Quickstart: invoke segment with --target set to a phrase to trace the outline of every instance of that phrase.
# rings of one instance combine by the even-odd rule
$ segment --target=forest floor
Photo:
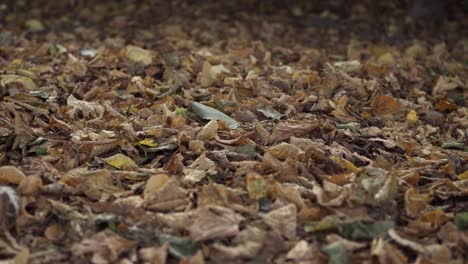
[[[453,0],[448,7],[427,12],[404,1],[200,1],[37,1],[0,2],[0,260],[12,263],[268,263],[467,263],[468,255],[468,41],[466,11]]]

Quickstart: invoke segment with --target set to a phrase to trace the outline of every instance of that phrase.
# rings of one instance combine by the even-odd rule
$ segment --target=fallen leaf
[[[203,64],[202,68],[201,77],[201,83],[203,87],[209,86],[218,81],[222,81],[223,80],[219,78],[222,73],[230,73],[230,72],[226,67],[221,64],[217,65],[212,65],[207,61],[206,60]]]
[[[154,148],[158,147],[158,144],[154,141],[155,140],[150,138],[146,138],[144,139],[139,141],[138,143],[141,145]]]
[[[193,220],[190,226],[188,226],[188,230],[193,241],[197,242],[202,241],[232,237],[239,233],[239,223],[245,219],[242,216],[227,208],[218,206],[205,206],[197,209],[193,217]]]
[[[420,194],[417,190],[413,188],[409,188],[405,193],[405,211],[408,215],[412,217],[416,217],[419,216],[422,211],[428,206],[432,199],[432,196],[429,194]]]
[[[322,251],[326,253],[329,257],[329,263],[332,264],[347,264],[349,261],[349,257],[347,252],[342,242],[340,241],[336,241],[326,246],[322,247]]]
[[[246,179],[246,187],[250,198],[253,199],[258,200],[264,197],[265,197],[269,190],[270,186],[270,185],[266,179],[262,176],[257,173],[252,172],[247,174]]]
[[[204,105],[197,102],[193,102],[192,104],[192,108],[197,115],[204,119],[213,120],[221,120],[225,122],[227,124],[229,128],[234,129],[238,128],[239,127],[239,123],[238,122],[222,112],[216,109]]]
[[[408,123],[414,124],[418,121],[419,117],[416,111],[414,110],[410,110],[407,114],[406,119]]]
[[[218,124],[217,120],[212,120],[209,122],[197,133],[196,138],[199,140],[208,140],[216,138],[218,129]]]
[[[283,142],[279,144],[271,147],[267,150],[272,156],[280,160],[284,160],[287,158],[303,159],[305,156],[305,152],[303,151],[299,148],[293,145],[288,143]]]
[[[118,259],[120,255],[130,250],[135,247],[136,243],[134,241],[128,240],[113,233],[109,231],[103,231],[96,234],[89,238],[84,238],[81,242],[77,243],[72,246],[72,251],[73,255],[78,255],[92,254],[91,263],[110,263],[114,262]]]
[[[166,174],[156,174],[158,175],[151,176],[146,183],[144,191],[144,197],[146,197],[150,195],[152,193],[154,193],[161,189],[169,180],[170,178],[171,177]]]
[[[39,32],[44,30],[45,28],[41,21],[37,19],[29,19],[25,21],[25,25],[28,31],[31,32]]]
[[[286,239],[290,240],[294,240],[296,237],[297,215],[297,210],[295,204],[290,204],[267,213],[263,215],[263,219],[272,229],[276,230],[283,235]]]
[[[42,179],[38,176],[33,175],[28,177],[27,177],[20,182],[17,188],[17,192],[22,195],[28,195],[32,196],[38,194],[43,184]],[[1,167],[0,170],[1,172]]]
[[[129,60],[133,62],[141,63],[146,66],[150,65],[152,63],[153,59],[153,54],[151,51],[135,46],[130,45],[126,47],[126,55]]]
[[[459,230],[463,230],[468,228],[468,212],[462,212],[464,213],[459,213],[455,215],[454,220],[455,224]]]
[[[37,86],[36,85],[32,79],[27,77],[16,75],[1,75],[0,78],[0,85],[4,87],[8,87],[11,84],[18,84],[28,91],[33,91],[37,90]]]
[[[113,156],[106,158],[102,159],[103,161],[112,166],[118,169],[123,170],[133,169],[133,168],[137,167],[136,163],[130,158],[123,154],[120,153]]]
[[[160,242],[168,245],[168,250],[171,255],[179,259],[185,259],[195,255],[199,247],[195,244],[193,242],[190,238],[184,237],[179,237],[167,234],[163,234],[159,236],[159,240]]]
[[[26,178],[25,174],[19,169],[14,166],[4,166],[0,167],[0,183],[3,184],[13,184],[17,185]]]
[[[382,115],[391,114],[396,112],[400,110],[400,105],[397,100],[390,96],[384,95],[379,95],[374,98],[374,99],[371,104],[372,110],[375,116],[376,115]]]

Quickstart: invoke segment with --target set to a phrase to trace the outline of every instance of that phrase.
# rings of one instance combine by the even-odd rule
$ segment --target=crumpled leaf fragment
[[[352,222],[344,223],[339,225],[338,230],[342,236],[351,240],[370,240],[377,236],[385,234],[388,230],[394,226],[394,223],[390,221],[378,221],[371,223],[365,223],[361,221],[354,221]]]
[[[205,61],[202,66],[201,79],[200,81],[202,86],[206,87],[209,86],[218,81],[223,81],[219,78],[222,73],[230,73],[229,69],[228,69],[223,65],[222,64],[216,65],[212,65],[207,61]]]
[[[79,77],[83,77],[86,75],[87,71],[87,67],[84,61],[80,60],[74,56],[70,53],[68,54],[68,58],[66,66],[66,70],[71,72],[74,75]]]
[[[168,250],[171,255],[179,259],[184,259],[188,258],[192,256],[196,253],[198,249],[198,245],[194,243],[193,242],[190,238],[186,237],[179,237],[168,234],[161,234],[159,237],[159,241],[162,243],[167,243],[168,245]]]
[[[270,188],[270,185],[266,179],[262,176],[257,173],[253,172],[251,172],[246,175],[246,187],[250,198],[253,199],[258,200],[266,196]]]
[[[463,212],[455,215],[454,220],[456,226],[459,230],[463,230],[468,228],[468,212]]]
[[[279,144],[271,147],[267,150],[272,156],[280,160],[284,160],[287,158],[291,158],[300,159],[304,158],[305,154],[306,153],[299,148],[293,145],[288,143],[283,142]]]
[[[350,60],[352,61],[347,61],[337,62],[333,63],[333,66],[343,71],[348,73],[350,72],[354,72],[359,70],[361,66],[361,63],[357,60]]]
[[[114,179],[111,173],[107,170],[103,169],[103,170],[90,171],[86,172],[80,174],[81,179],[81,183],[78,185],[78,189],[82,191],[87,197],[93,200],[99,200],[105,194],[110,194],[117,193],[123,191],[123,188],[118,185],[114,184]]]
[[[217,120],[212,120],[209,122],[197,133],[196,138],[199,140],[208,140],[216,138],[218,129],[218,124]]]
[[[105,230],[94,235],[90,238],[84,238],[81,242],[77,243],[72,246],[72,253],[77,256],[88,254],[92,254],[91,262],[96,264],[107,263],[115,263],[118,259],[120,255],[130,250],[135,247],[136,243],[134,241],[128,240],[112,232]]]
[[[82,114],[84,118],[93,118],[100,117],[100,118],[104,115],[105,107],[98,103],[81,100],[76,99],[73,95],[70,95],[67,99],[67,104],[71,109],[66,113],[71,117],[69,118],[75,119],[75,114],[76,116],[79,112],[80,113]]]
[[[327,263],[334,264],[347,264],[349,261],[349,257],[347,252],[346,249],[341,241],[336,241],[326,246],[322,247],[322,251],[328,255],[329,257],[329,262]]]
[[[445,97],[447,92],[455,89],[458,87],[465,87],[464,83],[458,78],[460,77],[455,77],[439,76],[439,77],[435,85],[432,90],[432,94],[435,98],[439,98],[440,99]]]
[[[243,217],[232,210],[228,208],[217,206],[204,206],[196,210],[193,217],[192,223],[188,226],[188,230],[193,241],[197,242],[200,241],[204,241],[212,239],[221,239],[234,236],[239,233],[239,223],[245,219]]]
[[[149,191],[145,194],[144,201],[144,207],[150,210],[157,211],[165,212],[179,209],[183,208],[188,202],[188,192],[183,188],[181,188],[177,180],[172,176],[168,181],[158,188],[154,191]]]
[[[285,114],[280,113],[276,110],[271,105],[267,104],[259,104],[257,107],[257,111],[261,112],[265,117],[278,120],[285,116],[283,115]]]
[[[390,202],[396,197],[398,184],[397,178],[394,174],[388,176],[386,171],[380,168],[366,167],[364,171],[357,175],[356,184],[356,188],[354,198],[361,203],[374,205],[383,204]]]
[[[293,137],[291,136],[298,137],[309,133],[320,126],[320,122],[316,120],[302,120],[300,121],[285,121],[277,123],[273,129],[269,138],[270,141],[274,142],[279,141]]]
[[[188,166],[188,169],[202,171],[207,174],[210,175],[214,175],[217,173],[216,166],[215,162],[208,158],[207,158],[205,153],[204,153],[198,157],[193,163]]]
[[[267,213],[262,217],[266,224],[268,224],[271,228],[280,232],[286,239],[290,240],[294,240],[296,236],[297,216],[297,208],[293,203],[288,205],[284,206]]]
[[[379,260],[380,263],[387,263],[404,264],[408,263],[408,258],[397,248],[380,237],[378,237],[372,241],[371,252],[371,256],[376,256]]]
[[[239,123],[237,121],[220,111],[211,107],[203,105],[203,104],[197,102],[193,102],[192,104],[192,108],[197,115],[204,119],[213,120],[221,120],[225,122],[229,128],[234,129],[238,128],[239,127]]]
[[[405,213],[412,217],[416,217],[419,216],[422,211],[428,206],[432,199],[432,195],[428,194],[423,194],[419,193],[416,189],[412,188],[410,188],[406,190],[405,195]]]
[[[264,244],[264,240],[267,232],[257,227],[249,226],[240,232],[233,240],[233,246],[227,246],[221,243],[215,243],[212,248],[214,252],[210,252],[210,258],[216,262],[228,260],[233,260],[241,258],[254,258],[259,252]]]
[[[441,209],[437,208],[431,211],[422,213],[416,220],[409,222],[408,226],[422,232],[432,232],[439,228],[439,227],[450,219],[448,217]]]
[[[351,198],[351,194],[353,193],[351,184],[347,184],[343,186],[340,186],[329,181],[323,181],[323,188],[317,184],[313,184],[312,192],[316,197],[318,203],[323,206],[339,206],[343,204],[343,203]]]
[[[161,247],[147,247],[139,249],[139,255],[144,264],[155,263],[166,263],[167,259],[168,243],[164,243]]]

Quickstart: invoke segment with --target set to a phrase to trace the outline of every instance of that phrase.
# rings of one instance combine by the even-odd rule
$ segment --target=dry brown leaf
[[[239,223],[245,219],[242,216],[227,208],[218,206],[206,206],[197,209],[194,214],[192,224],[187,228],[193,241],[203,241],[213,239],[219,239],[231,237],[237,235],[239,231]]]
[[[3,166],[1,167],[0,168],[0,183],[3,184],[13,184],[18,185],[22,181],[27,178],[23,172],[21,170],[14,166]]]
[[[293,241],[296,237],[297,217],[297,209],[294,204],[290,204],[272,211],[264,215],[263,216],[263,220],[273,229],[279,232],[286,238]]]

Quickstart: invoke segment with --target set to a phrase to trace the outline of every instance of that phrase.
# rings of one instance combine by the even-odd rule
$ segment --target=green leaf
[[[338,227],[339,233],[344,237],[351,240],[372,240],[376,236],[385,234],[389,229],[393,227],[393,223],[389,221],[380,221],[372,223],[364,223],[361,221],[354,221],[356,222],[344,223]]]
[[[192,256],[196,253],[198,249],[197,245],[193,243],[191,239],[184,237],[180,237],[174,236],[167,234],[163,234],[159,236],[159,238],[160,243],[170,242],[169,243],[169,253],[175,257],[179,259],[188,258]]]
[[[342,242],[341,241],[337,241],[335,242],[330,244],[326,246],[322,247],[322,251],[328,255],[329,259],[329,264],[346,264],[350,261],[349,260],[348,254]]]
[[[35,151],[36,155],[46,155],[48,151],[48,149],[47,148],[42,146],[37,146],[39,147],[36,147]]]
[[[176,107],[175,111],[175,115],[178,116],[180,116],[184,118],[185,120],[187,117],[187,109],[182,107]]]
[[[445,149],[457,149],[464,150],[465,148],[464,144],[448,139],[443,143],[441,147]]]
[[[218,110],[208,106],[206,106],[202,104],[197,102],[193,102],[192,104],[192,108],[197,115],[203,119],[210,120],[220,120],[224,121],[229,128],[234,129],[238,128],[239,127],[239,123],[235,120],[224,113]]]
[[[459,213],[455,216],[454,220],[455,224],[459,230],[461,230],[468,229],[468,212],[462,212],[464,213]]]

